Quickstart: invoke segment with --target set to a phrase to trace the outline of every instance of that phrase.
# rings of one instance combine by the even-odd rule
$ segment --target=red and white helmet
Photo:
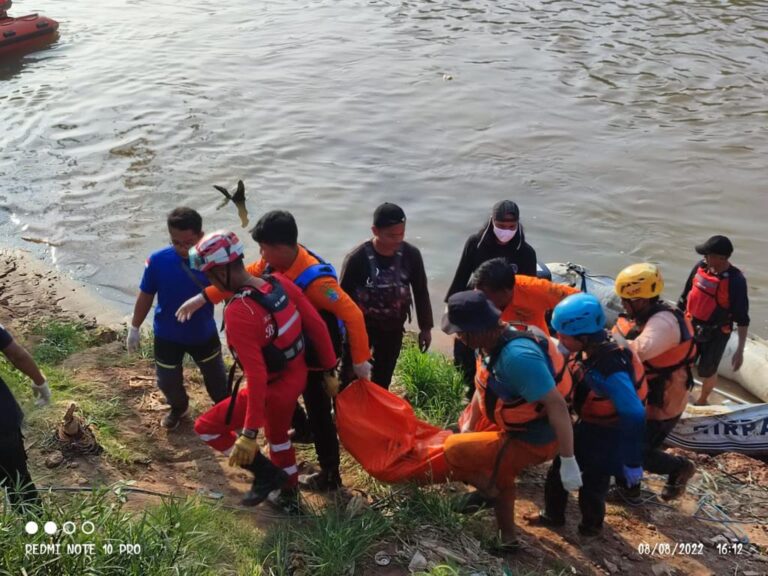
[[[242,258],[244,254],[243,246],[239,239],[232,231],[220,230],[205,235],[189,252],[190,265],[194,269],[205,272],[216,266],[223,266]]]

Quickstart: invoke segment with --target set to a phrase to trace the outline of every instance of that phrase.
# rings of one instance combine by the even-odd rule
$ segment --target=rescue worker
[[[22,507],[27,504],[35,504],[39,502],[39,495],[30,475],[27,465],[27,457],[22,430],[23,413],[7,384],[0,377],[0,495],[5,488],[11,503],[14,507]],[[45,377],[41,372],[31,355],[20,345],[16,342],[8,331],[0,324],[0,350],[12,365],[30,378],[32,391],[36,399],[35,406],[41,407],[50,404],[51,393]]]
[[[298,288],[279,274],[257,277],[249,274],[243,264],[243,247],[236,235],[225,230],[204,236],[191,252],[190,257],[193,267],[204,273],[217,290],[234,294],[224,308],[224,321],[227,340],[236,363],[242,368],[247,386],[239,390],[239,382],[233,386],[231,397],[219,403],[196,420],[195,432],[213,448],[229,455],[229,465],[243,467],[255,475],[251,488],[242,501],[244,505],[254,506],[260,503],[274,490],[282,488],[278,503],[292,512],[300,511],[297,485],[298,475],[294,450],[289,434],[294,407],[307,381],[307,366],[305,360],[305,347],[310,341],[325,370],[324,376],[332,381],[336,358],[326,325],[317,312]],[[262,427],[269,446],[269,460],[260,451],[257,436]]]
[[[157,297],[153,323],[154,337],[154,352],[158,387],[164,395],[171,409],[162,417],[161,426],[174,430],[188,413],[189,398],[184,386],[183,360],[186,353],[191,356],[200,370],[209,397],[216,403],[226,398],[226,375],[217,328],[213,314],[213,306],[209,303],[185,326],[174,317],[176,309],[189,298],[210,285],[201,272],[190,270],[189,251],[204,235],[201,216],[193,209],[179,206],[169,213],[166,221],[172,245],[154,252],[147,258],[126,341],[128,353],[138,352],[140,345],[140,328]]]
[[[350,348],[354,374],[357,378],[371,379],[370,349],[363,314],[354,302],[339,286],[333,266],[298,243],[298,229],[294,217],[287,211],[270,211],[261,217],[252,231],[252,237],[260,245],[262,259],[248,265],[247,271],[256,277],[265,271],[278,271],[303,290],[307,298],[324,317],[334,339],[337,356],[341,353],[339,322],[343,325]],[[322,372],[311,369],[303,398],[307,410],[308,423],[299,406],[294,416],[295,442],[309,439],[302,429],[309,427],[321,468],[320,472],[301,477],[302,485],[320,491],[334,490],[341,487],[339,445],[333,418],[331,397],[324,391]],[[225,299],[226,293],[212,287],[185,303],[177,312],[177,316],[184,319],[207,301],[217,303]],[[336,390],[330,390],[330,395],[335,395]]]
[[[536,251],[526,242],[520,218],[519,206],[511,200],[503,200],[494,205],[487,223],[482,229],[468,238],[466,242],[452,282],[445,298],[446,303],[451,295],[468,289],[472,274],[482,262],[498,257],[504,258],[517,267],[517,273],[523,275],[536,276],[537,266]],[[474,388],[475,357],[473,352],[456,339],[454,343],[454,363],[463,373],[468,389],[468,397],[471,398]]]
[[[546,280],[527,276],[520,276],[516,274],[514,265],[501,258],[494,258],[480,265],[473,275],[472,282],[476,290],[482,291],[491,302],[501,311],[501,320],[523,330],[534,327],[545,335],[549,335],[546,317],[546,312],[552,309],[563,299],[572,293],[578,293],[577,289],[567,286],[552,283]],[[473,427],[472,431],[480,431],[496,429],[495,423],[485,418],[480,418]],[[459,418],[459,427],[463,426],[468,421],[471,405],[468,405]],[[558,374],[562,375],[558,369]]]
[[[648,389],[643,467],[645,471],[668,476],[662,495],[663,500],[675,499],[683,494],[688,482],[695,472],[695,465],[688,459],[665,452],[662,445],[665,439],[678,422],[687,404],[689,391],[693,385],[691,367],[696,355],[696,349],[691,322],[684,313],[659,298],[665,285],[660,272],[653,263],[632,264],[620,272],[615,281],[615,292],[620,297],[626,314],[620,316],[613,330],[615,340],[620,343],[624,342],[643,362]],[[639,497],[640,483],[633,489],[626,489],[626,496],[630,499]]]
[[[605,513],[605,503],[611,476],[622,475],[630,488],[637,485],[642,479],[643,443],[645,412],[643,404],[647,391],[641,362],[631,350],[618,346],[604,329],[605,317],[599,300],[591,294],[579,293],[568,297],[555,307],[551,321],[562,345],[572,352],[568,365],[573,377],[575,413],[579,416],[574,428],[575,457],[582,472],[582,484],[578,499],[582,518],[577,530],[585,537],[598,536],[602,531]],[[531,523],[553,527],[564,526],[568,496],[558,473],[562,465],[561,458],[556,458],[548,471],[545,487],[545,510],[530,519]]]
[[[746,279],[739,269],[729,263],[729,259],[733,252],[733,245],[728,237],[716,234],[694,249],[705,257],[692,268],[677,306],[691,317],[695,331],[698,348],[697,373],[703,379],[701,392],[696,405],[707,405],[709,397],[716,384],[718,368],[735,323],[737,327],[738,343],[731,361],[733,370],[738,371],[743,363],[743,354],[750,322],[748,311],[749,305]]]
[[[531,276],[520,275],[516,273],[515,266],[503,258],[494,258],[483,263],[475,270],[472,280],[473,286],[484,293],[494,305],[502,311],[501,320],[515,325],[535,326],[548,335],[549,331],[545,315],[567,296],[580,292],[578,289]]]
[[[500,312],[481,291],[464,291],[451,296],[442,323],[443,330],[449,334],[456,334],[469,348],[478,350],[478,367],[477,386],[472,401],[471,418],[460,433],[449,436],[445,443],[445,456],[454,479],[473,484],[485,498],[493,498],[504,551],[515,551],[519,546],[514,526],[515,479],[525,468],[548,461],[560,452],[562,464],[560,468],[561,485],[570,491],[581,487],[580,471],[573,454],[573,430],[566,400],[570,388],[567,384],[555,385],[556,365],[565,362],[548,338],[513,329],[500,320]],[[494,431],[472,432],[476,420],[481,417],[493,420],[499,428]]]
[[[420,250],[405,240],[406,216],[401,207],[391,203],[384,203],[377,207],[373,214],[372,239],[365,241],[346,256],[340,275],[340,287],[350,295],[363,312],[373,357],[372,381],[385,388],[389,387],[402,346],[405,322],[410,320],[411,306],[415,307],[419,327],[418,346],[424,353],[430,347],[433,319],[426,274]]]

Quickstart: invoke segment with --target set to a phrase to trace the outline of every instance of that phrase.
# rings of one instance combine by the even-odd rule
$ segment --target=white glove
[[[366,361],[361,363],[353,365],[353,371],[357,378],[368,380],[370,380],[371,376],[372,364],[368,361]]]
[[[175,316],[178,322],[183,323],[189,320],[195,312],[206,304],[205,298],[202,294],[198,294],[183,303],[176,312]]]
[[[564,489],[569,492],[577,490],[583,486],[580,469],[577,462],[575,456],[569,457],[560,457],[560,476]]]
[[[40,407],[47,406],[50,402],[51,396],[51,392],[46,379],[42,384],[38,385],[33,384],[32,387],[33,395],[37,398],[35,402],[35,406]]]
[[[129,353],[134,353],[138,351],[140,347],[140,328],[130,325],[126,341],[126,348]]]

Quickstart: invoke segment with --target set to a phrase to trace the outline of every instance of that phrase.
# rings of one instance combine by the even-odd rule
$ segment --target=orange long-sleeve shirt
[[[329,277],[321,277],[310,284],[304,292],[307,298],[316,309],[328,311],[344,323],[348,336],[352,361],[356,364],[368,361],[371,357],[369,341],[362,312],[350,297],[342,290],[337,281]],[[303,246],[299,245],[297,257],[287,270],[279,270],[284,276],[293,281],[308,267],[319,262]],[[232,294],[223,292],[212,286],[205,288],[206,298],[214,304],[221,302]],[[264,273],[267,263],[262,259],[247,265],[246,269],[251,275],[258,276]]]
[[[536,326],[549,335],[549,331],[546,321],[545,315],[548,310],[552,310],[561,300],[570,295],[580,291],[570,286],[553,283],[547,280],[529,276],[517,275],[515,279],[515,283],[512,300],[507,306],[502,313],[501,319],[506,322],[524,324],[530,326]]]

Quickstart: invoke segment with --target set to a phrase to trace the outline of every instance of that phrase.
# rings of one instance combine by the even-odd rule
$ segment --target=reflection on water
[[[691,246],[714,233],[728,233],[736,243],[735,263],[749,275],[755,331],[768,335],[768,272],[763,264],[768,247],[762,223],[768,219],[764,159],[767,155],[768,7],[765,2],[567,2],[335,0],[178,6],[172,2],[107,0],[96,5],[77,0],[65,4],[39,0],[33,8],[61,21],[61,39],[55,48],[23,60],[9,73],[0,68],[0,178],[0,230],[14,243],[22,234],[56,243],[56,261],[128,308],[147,252],[165,243],[164,216],[174,206],[185,202],[201,210],[208,229],[243,225],[232,205],[219,210],[212,184],[246,181],[251,222],[267,209],[288,208],[298,216],[302,240],[334,262],[368,234],[372,209],[383,200],[402,203],[409,216],[409,236],[424,252],[437,307],[467,235],[482,224],[494,201],[507,196],[519,201],[529,238],[543,261],[570,260],[611,275],[632,260],[650,259],[662,263],[670,296],[675,297],[696,257]]]

